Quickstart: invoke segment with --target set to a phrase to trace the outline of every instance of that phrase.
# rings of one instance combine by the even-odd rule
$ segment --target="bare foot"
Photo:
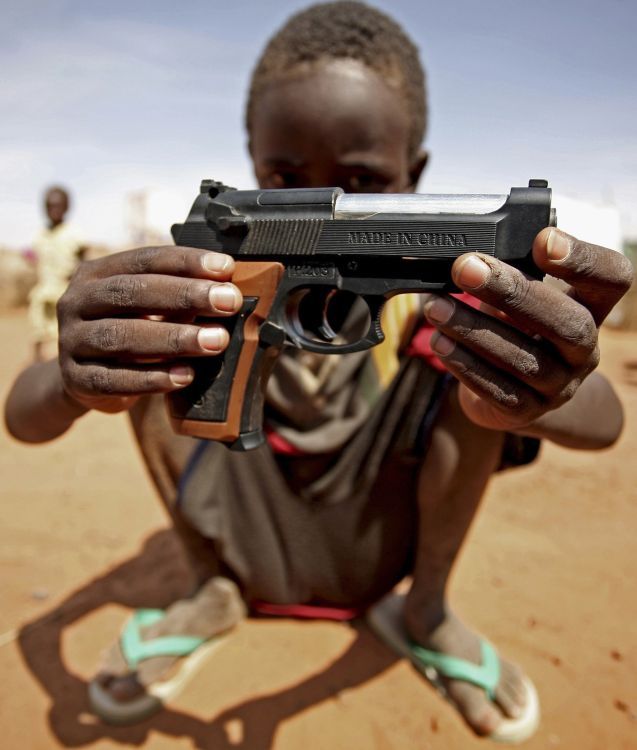
[[[166,616],[156,624],[141,629],[140,634],[143,641],[166,635],[186,635],[209,639],[234,627],[245,615],[245,606],[236,585],[228,579],[216,576],[204,584],[192,598],[178,601],[166,609]],[[123,655],[118,641],[105,653],[100,670],[94,680],[118,702],[127,702],[145,693],[145,687],[155,682],[169,678],[177,665],[180,657],[168,656],[153,657],[140,662],[136,670],[131,670]]]
[[[464,681],[440,677],[450,698],[457,706],[464,718],[478,735],[489,735],[496,731],[503,719],[508,718],[515,719],[521,716],[525,707],[526,694],[521,670],[516,666],[500,658],[501,673],[499,682],[495,690],[495,703],[490,700],[484,689]],[[406,603],[404,615],[407,631],[414,641],[425,648],[479,664],[481,660],[480,638],[463,624],[453,613],[446,611],[439,613],[432,625],[422,624],[428,622],[427,614],[411,611]]]

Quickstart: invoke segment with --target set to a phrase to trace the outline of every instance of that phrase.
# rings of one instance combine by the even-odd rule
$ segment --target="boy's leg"
[[[220,561],[213,541],[206,538],[186,522],[177,506],[178,484],[197,441],[175,435],[169,428],[162,397],[152,397],[140,400],[130,412],[131,422],[145,463],[183,548],[193,576],[193,595],[167,607],[165,618],[140,630],[142,641],[165,636],[194,636],[208,639],[231,628],[245,616],[245,607],[236,583],[222,576],[228,573]],[[179,658],[172,656],[160,656],[144,660],[137,670],[131,670],[124,657],[118,640],[103,656],[96,680],[115,701],[128,702],[144,693],[145,687],[169,674]]]
[[[422,468],[419,483],[419,531],[412,587],[406,598],[404,617],[406,627],[412,639],[425,648],[477,663],[481,662],[480,642],[478,636],[461,622],[449,609],[446,592],[450,573],[475,514],[489,479],[500,463],[504,440],[504,434],[476,426],[465,417],[458,403],[457,391],[454,387],[442,408],[432,434],[431,444]],[[480,734],[491,734],[504,717],[518,717],[523,707],[525,694],[520,669],[501,660],[501,681],[496,691],[496,705],[490,702],[483,689],[460,680],[445,680],[445,687],[469,724]]]
[[[214,577],[202,585],[191,598],[180,600],[169,606],[162,619],[139,630],[141,641],[146,642],[168,636],[186,636],[207,641],[230,630],[245,617],[245,607],[237,586],[227,578]],[[134,669],[128,664],[119,641],[105,653],[101,667],[94,680],[116,703],[127,703],[145,694],[146,688],[170,675],[178,657],[170,655],[159,655],[143,659]]]
[[[147,469],[163,505],[170,517],[174,529],[177,534],[193,575],[195,591],[206,581],[214,576],[223,575],[213,542],[202,535],[185,520],[178,506],[179,483],[199,441],[175,434],[169,424],[163,396],[152,396],[139,399],[129,413],[131,424]]]

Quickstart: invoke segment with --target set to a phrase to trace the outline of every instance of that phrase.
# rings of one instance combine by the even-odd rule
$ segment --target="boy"
[[[504,463],[528,461],[540,437],[583,449],[612,445],[622,427],[622,410],[608,382],[596,373],[598,325],[631,283],[631,268],[621,255],[577,241],[556,230],[544,230],[535,241],[534,256],[539,267],[571,284],[571,294],[528,280],[498,261],[473,254],[457,259],[453,271],[455,284],[499,312],[490,315],[447,296],[428,298],[424,312],[436,331],[430,344],[453,378],[443,375],[418,333],[406,357],[395,335],[382,351],[336,357],[284,353],[268,387],[266,416],[270,443],[248,454],[231,453],[223,446],[172,434],[160,395],[188,385],[193,371],[184,358],[219,355],[228,344],[224,322],[204,329],[192,323],[196,315],[230,317],[241,306],[241,293],[232,283],[233,259],[219,254],[174,247],[133,250],[82,266],[60,305],[60,358],[26,370],[18,377],[6,406],[7,426],[17,438],[32,442],[53,439],[88,410],[128,410],[147,466],[193,561],[198,592],[148,621],[136,618],[91,685],[92,707],[107,721],[136,722],[161,706],[153,688],[175,665],[175,653],[197,653],[207,640],[230,629],[244,614],[244,601],[256,611],[353,615],[377,602],[407,574],[413,577],[408,595],[373,607],[374,622],[387,638],[392,637],[397,602],[399,626],[408,632],[408,654],[422,669],[434,667],[450,698],[476,733],[517,742],[532,733],[538,718],[534,690],[518,669],[489,651],[487,675],[470,674],[485,662],[485,643],[451,613],[446,593],[449,574],[491,474]],[[413,192],[427,160],[420,148],[425,128],[424,78],[415,47],[391,18],[358,2],[340,2],[314,6],[292,18],[268,45],[254,72],[247,110],[249,145],[259,185],[270,188],[340,186],[349,192]],[[173,653],[143,654],[165,636],[182,636]],[[136,638],[143,645],[129,650],[125,644]]]
[[[34,243],[38,261],[38,278],[29,298],[29,314],[34,336],[34,361],[41,361],[56,355],[57,331],[56,304],[64,292],[70,278],[85,252],[84,244],[76,230],[64,220],[70,206],[69,194],[63,187],[55,186],[46,191],[44,201],[48,224],[40,233]]]

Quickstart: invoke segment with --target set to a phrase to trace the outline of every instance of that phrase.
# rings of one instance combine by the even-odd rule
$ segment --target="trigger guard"
[[[381,343],[385,338],[382,330],[381,321],[381,317],[384,306],[387,301],[386,297],[372,296],[370,297],[362,295],[367,305],[370,312],[370,327],[368,333],[372,338],[375,337],[376,344]]]
[[[383,342],[385,338],[380,321],[383,307],[387,300],[383,297],[359,295],[367,304],[370,315],[370,324],[366,333],[356,341],[345,344],[338,344],[324,343],[307,338],[294,328],[286,331],[289,340],[294,346],[314,353],[331,354],[343,354],[363,351],[371,348]]]

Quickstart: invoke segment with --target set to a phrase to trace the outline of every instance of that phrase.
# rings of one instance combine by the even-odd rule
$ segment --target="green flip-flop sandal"
[[[124,627],[120,637],[120,646],[123,656],[131,671],[135,671],[139,664],[145,660],[159,656],[172,656],[181,657],[177,672],[169,679],[157,682],[146,687],[145,694],[129,701],[117,701],[95,679],[89,683],[89,701],[93,712],[108,724],[125,725],[139,722],[160,710],[166,702],[178,694],[193,674],[223,639],[219,638],[206,639],[194,636],[178,635],[164,636],[142,641],[140,630],[156,623],[165,617],[165,611],[160,609],[141,609],[135,611]]]
[[[484,689],[491,701],[495,701],[495,691],[500,679],[500,661],[496,651],[489,642],[481,639],[481,664],[476,664],[447,654],[426,649],[410,640],[409,642],[414,663],[422,665],[423,671],[432,670],[437,674],[452,679],[468,682]]]
[[[398,594],[391,594],[369,609],[367,616],[367,621],[370,627],[382,641],[400,655],[408,658],[411,662],[446,699],[453,703],[446,691],[441,677],[469,682],[484,689],[490,700],[495,701],[495,691],[500,679],[500,660],[493,646],[485,640],[481,640],[482,661],[480,665],[443,653],[429,650],[413,643],[406,632],[403,621],[404,595]],[[505,743],[518,744],[531,737],[537,729],[540,719],[540,706],[537,692],[533,683],[525,676],[523,682],[526,693],[525,707],[522,716],[516,719],[503,719],[497,729],[488,737],[492,740]]]

